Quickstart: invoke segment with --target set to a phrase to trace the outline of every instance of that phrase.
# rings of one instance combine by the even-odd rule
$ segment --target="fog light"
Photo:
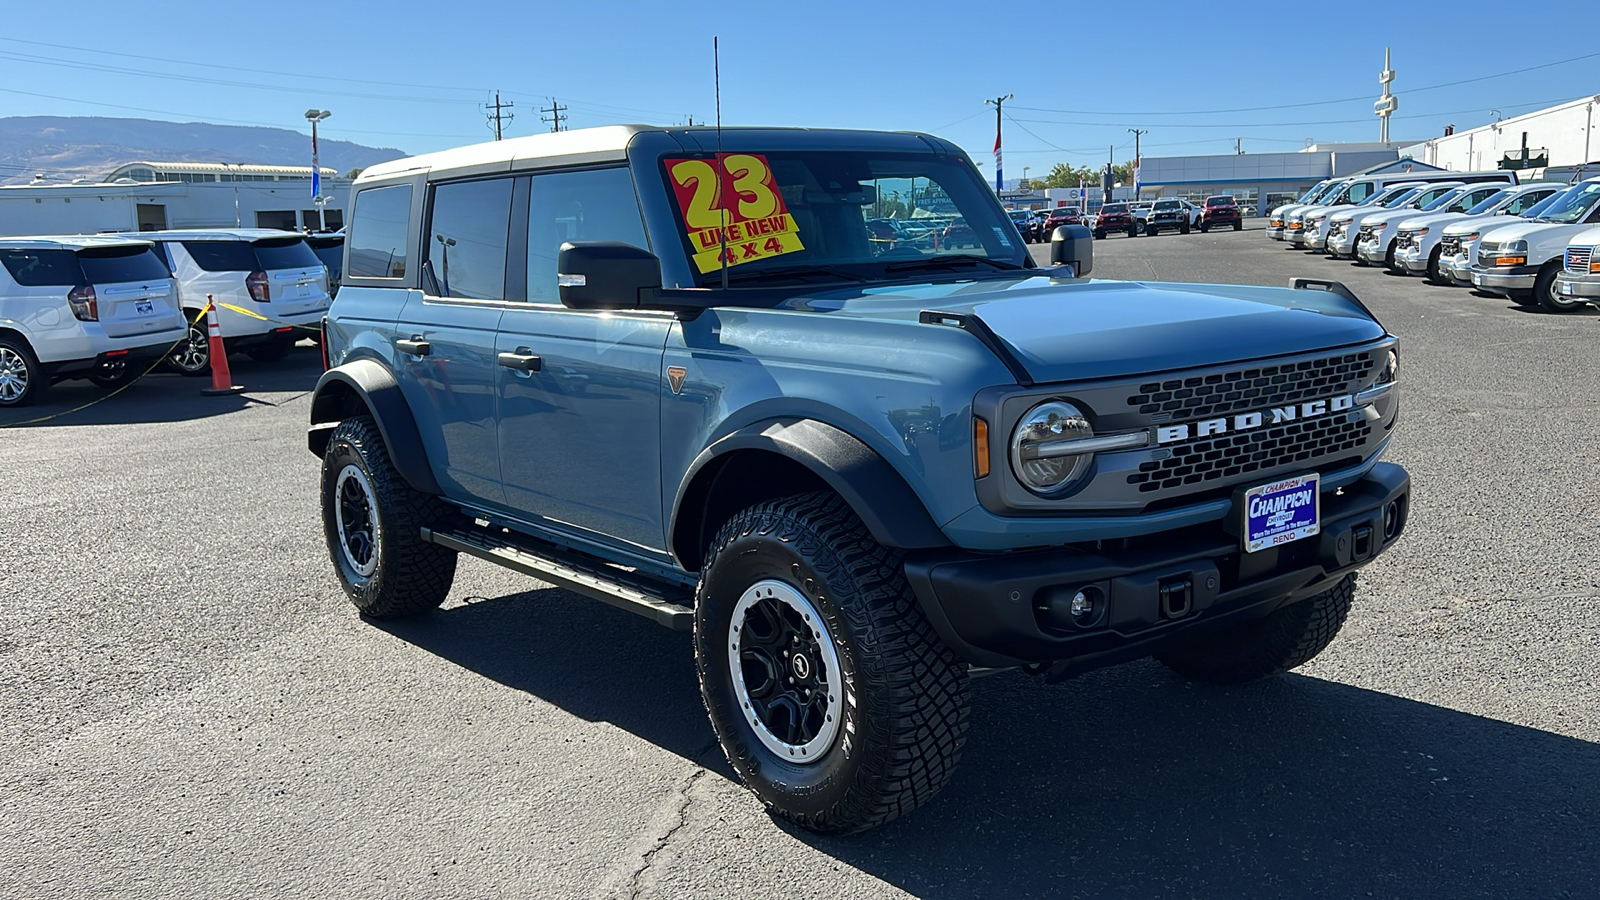
[[[1095,611],[1095,603],[1093,597],[1084,591],[1079,590],[1072,598],[1070,604],[1070,612],[1073,618],[1082,622],[1091,618]]]

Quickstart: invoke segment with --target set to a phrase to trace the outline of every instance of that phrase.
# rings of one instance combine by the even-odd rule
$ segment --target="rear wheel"
[[[182,375],[196,377],[207,375],[210,367],[209,342],[205,317],[196,312],[192,312],[186,337],[166,359],[167,366]]]
[[[1537,276],[1531,298],[1532,302],[1551,312],[1565,313],[1574,311],[1579,308],[1586,305],[1586,301],[1564,297],[1559,294],[1556,277],[1559,269],[1559,260],[1546,265]]]
[[[744,782],[773,813],[815,832],[853,832],[883,824],[928,800],[948,781],[961,755],[967,723],[969,686],[966,668],[938,638],[906,582],[898,554],[878,544],[851,510],[838,496],[820,491],[766,502],[741,511],[721,527],[704,561],[695,605],[695,651],[703,698],[721,747]]]
[[[1202,636],[1192,642],[1156,654],[1156,659],[1179,674],[1198,680],[1223,684],[1243,683],[1282,673],[1310,661],[1330,644],[1346,620],[1354,595],[1355,577],[1352,573],[1332,588],[1310,598],[1279,609],[1265,617],[1225,631]]]
[[[0,336],[0,408],[22,406],[36,401],[48,387],[48,381],[29,346],[18,338]]]
[[[126,385],[137,379],[143,373],[134,367],[129,365],[125,359],[115,359],[100,364],[87,377],[90,382],[102,388],[113,389]]]
[[[402,618],[427,613],[446,598],[456,569],[457,553],[421,539],[420,528],[436,525],[450,514],[440,499],[413,489],[394,468],[375,422],[367,416],[342,420],[329,438],[322,469],[321,488],[325,538],[339,583],[362,614],[381,619]]]
[[[1235,220],[1233,224],[1233,230],[1238,231],[1242,230],[1242,221]]]

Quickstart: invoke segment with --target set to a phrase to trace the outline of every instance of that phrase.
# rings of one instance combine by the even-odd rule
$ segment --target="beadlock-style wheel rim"
[[[378,546],[381,535],[381,527],[371,486],[366,474],[358,467],[348,464],[339,474],[335,487],[335,514],[339,545],[346,561],[360,577],[369,577],[375,572],[378,561]]]
[[[27,392],[29,381],[29,374],[26,361],[20,353],[8,347],[0,347],[0,401],[10,403],[18,400]]]
[[[789,584],[771,579],[757,582],[744,591],[733,612],[729,628],[729,665],[740,710],[762,745],[781,758],[796,764],[814,764],[829,751],[840,732],[843,686],[837,650],[822,618],[809,599]]]
[[[197,323],[191,323],[186,342],[169,357],[173,364],[185,371],[197,371],[208,365],[208,336],[204,326]]]

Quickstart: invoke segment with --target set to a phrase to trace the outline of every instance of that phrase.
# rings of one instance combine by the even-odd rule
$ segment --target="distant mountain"
[[[0,184],[28,183],[39,172],[51,181],[69,181],[75,178],[98,179],[124,163],[142,160],[287,165],[310,165],[309,137],[289,129],[175,122],[128,118],[31,116],[0,118]],[[376,148],[345,141],[321,139],[320,164],[343,172],[408,155],[395,148]]]

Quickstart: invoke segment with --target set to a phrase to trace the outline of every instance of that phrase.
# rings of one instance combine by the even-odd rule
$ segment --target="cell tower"
[[[1379,81],[1382,86],[1382,93],[1379,100],[1374,103],[1375,114],[1380,118],[1380,142],[1389,143],[1389,119],[1398,106],[1398,100],[1391,92],[1390,85],[1395,77],[1395,73],[1390,64],[1390,48],[1386,47],[1384,68],[1380,74]]]

